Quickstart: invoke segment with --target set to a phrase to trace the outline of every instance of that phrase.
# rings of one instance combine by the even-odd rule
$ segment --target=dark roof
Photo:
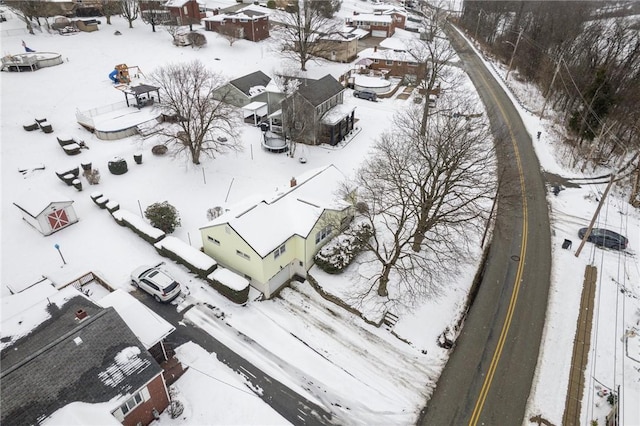
[[[329,74],[318,80],[300,78],[300,84],[297,91],[300,95],[306,99],[315,107],[343,91],[344,87],[331,75]]]
[[[232,85],[249,97],[251,97],[250,88],[258,86],[266,86],[270,81],[272,79],[261,71],[257,71],[255,72],[236,79],[229,81]]]
[[[145,84],[141,84],[137,86],[132,86],[127,89],[127,92],[136,95],[140,95],[145,94],[151,92],[158,91],[160,87],[157,87]]]
[[[81,295],[70,298],[63,304],[51,303],[45,308],[50,317],[27,335],[18,339],[0,352],[1,361],[0,378],[1,382],[0,397],[2,404],[1,421],[2,425],[34,424],[71,402],[78,401],[90,403],[106,402],[117,396],[135,392],[163,371],[113,308],[102,309]],[[75,318],[78,309],[84,309],[89,315],[81,322]],[[42,314],[41,309],[33,315]]]

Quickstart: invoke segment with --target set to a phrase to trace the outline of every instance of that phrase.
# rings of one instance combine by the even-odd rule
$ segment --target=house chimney
[[[296,181],[295,177],[292,177],[290,181],[290,187],[295,187],[297,185],[297,181]]]
[[[374,46],[373,48],[375,53],[376,51],[377,53],[377,46]]]
[[[80,321],[87,317],[88,316],[87,312],[83,309],[78,309],[76,312],[76,319]]]

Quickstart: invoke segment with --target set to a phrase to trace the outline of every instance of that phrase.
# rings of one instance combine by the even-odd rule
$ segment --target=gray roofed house
[[[257,71],[232,80],[220,88],[216,90],[214,97],[219,100],[224,100],[224,102],[238,107],[243,107],[253,102],[258,101],[267,102],[266,87],[272,79],[261,71]]]
[[[153,410],[162,411],[168,406],[168,397],[160,367],[113,308],[102,309],[71,286],[11,318],[3,318],[0,356],[1,364],[0,370],[2,409],[0,422],[4,425],[38,424],[58,410],[73,402],[82,402],[94,404],[111,402],[108,409],[114,420],[128,424],[149,424],[154,418]]]
[[[353,129],[355,121],[354,113],[355,107],[349,107],[343,104],[343,95],[345,87],[329,74],[317,80],[291,77],[298,80],[299,84],[295,92],[283,99],[281,104],[282,110],[282,126],[285,136],[299,142],[314,145],[325,143],[335,145],[344,139]]]

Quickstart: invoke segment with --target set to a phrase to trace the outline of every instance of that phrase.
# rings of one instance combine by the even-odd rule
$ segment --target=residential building
[[[263,40],[269,37],[269,16],[267,12],[249,6],[233,12],[219,13],[219,11],[214,11],[215,15],[204,19],[203,21],[206,30],[213,31],[238,39],[245,39],[256,42]]]
[[[366,59],[368,64],[368,69],[376,71],[388,76],[401,77],[405,77],[410,80],[415,81],[419,81],[423,79],[426,73],[426,64],[423,62],[418,62],[416,58],[408,52],[404,51],[388,49],[380,49],[376,47],[363,50],[359,55]]]
[[[266,88],[272,79],[260,70],[232,80],[214,92],[214,98],[219,100],[224,99],[224,102],[239,107],[243,107],[253,102],[259,101],[266,102],[267,98]]]
[[[53,417],[55,424],[69,424],[72,417],[76,423],[89,412],[91,417],[84,424],[123,424],[127,426],[148,425],[169,405],[169,398],[161,368],[113,307],[102,308],[72,286],[52,293],[50,284],[41,283],[11,297],[31,307],[17,312],[14,308],[9,317],[3,312],[0,351],[0,369],[2,409],[0,421],[4,426],[45,423]]]
[[[200,228],[204,252],[213,258],[221,265],[247,278],[253,287],[262,292],[266,298],[270,298],[290,280],[296,276],[304,277],[313,264],[313,257],[322,246],[348,224],[353,215],[352,206],[336,196],[335,191],[345,177],[335,166],[331,165],[307,173],[291,180],[290,187],[268,196],[251,197],[231,207],[222,215]]]
[[[183,25],[200,24],[201,20],[206,16],[201,10],[200,5],[197,0],[168,0],[164,5],[177,24],[178,25]]]
[[[344,92],[345,88],[332,76],[328,74],[319,80],[299,78],[294,78],[299,82],[295,91],[283,99],[281,104],[282,112],[281,116],[283,132],[285,136],[297,142],[313,145],[324,143],[335,145],[341,141],[353,129],[355,120],[354,108],[343,104]]]
[[[354,12],[354,14],[346,19],[346,25],[368,31],[371,37],[388,37],[392,36],[398,27],[404,30],[407,16],[403,10],[390,6],[387,6],[376,9],[374,13],[360,13]]]

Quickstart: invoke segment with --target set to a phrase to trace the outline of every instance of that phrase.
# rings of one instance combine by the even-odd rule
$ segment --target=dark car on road
[[[587,240],[588,241],[593,243],[598,246],[620,250],[626,250],[628,243],[628,239],[625,237],[613,231],[601,228],[593,228]],[[581,228],[578,233],[579,238],[583,239],[588,228]]]

